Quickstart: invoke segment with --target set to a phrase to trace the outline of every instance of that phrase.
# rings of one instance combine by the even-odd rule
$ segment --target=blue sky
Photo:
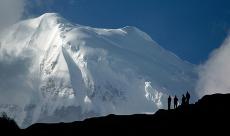
[[[38,0],[34,0],[29,5],[31,14],[37,16],[47,12],[57,12],[67,19],[75,23],[94,27],[107,28],[119,28],[128,25],[137,27],[149,34],[155,41],[165,48],[173,52],[180,57],[192,63],[198,64],[202,63],[206,60],[213,49],[218,48],[226,37],[229,31],[230,25],[230,0],[46,0],[42,2]]]

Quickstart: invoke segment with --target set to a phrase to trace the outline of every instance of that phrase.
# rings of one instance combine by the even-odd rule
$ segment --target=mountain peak
[[[14,101],[5,101],[4,103],[10,105],[16,105],[14,110],[15,114],[10,114],[22,128],[37,122],[66,122],[76,120],[82,120],[89,117],[100,116],[111,114],[130,114],[148,112],[154,112],[166,104],[165,99],[168,94],[176,93],[179,95],[183,93],[182,90],[193,90],[195,78],[194,66],[182,61],[167,51],[160,47],[144,32],[135,27],[128,26],[120,29],[102,29],[85,26],[75,25],[70,23],[59,15],[55,13],[47,13],[37,18],[23,21],[9,28],[4,34],[1,40],[0,57],[0,63],[4,64],[0,69],[4,74],[0,74],[0,78],[6,79],[4,85],[10,93],[5,93],[0,96],[0,100],[11,99]],[[0,105],[0,112],[2,108],[8,113],[12,113],[12,108]],[[195,97],[195,92],[190,93]],[[6,90],[0,86],[0,90]],[[22,95],[25,99],[21,99]]]
[[[44,14],[39,16],[40,18],[49,17],[60,17],[60,14],[56,13],[44,13]]]

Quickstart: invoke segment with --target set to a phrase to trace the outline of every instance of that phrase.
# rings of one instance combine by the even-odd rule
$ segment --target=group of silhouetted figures
[[[190,95],[187,91],[186,95],[183,94],[182,97],[181,106],[189,105]],[[174,101],[174,108],[175,110],[178,106],[178,99],[176,95],[175,94]],[[171,101],[172,99],[170,95],[169,94],[168,101],[168,110],[172,109],[171,108]]]

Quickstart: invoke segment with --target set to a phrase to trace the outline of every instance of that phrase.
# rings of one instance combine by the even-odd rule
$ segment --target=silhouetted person
[[[184,94],[182,96],[182,104],[180,105],[185,106],[186,102],[186,98]]]
[[[171,108],[171,96],[169,94],[168,101],[168,110],[172,109]]]
[[[174,101],[174,108],[175,110],[178,106],[178,99],[176,95],[175,94]]]
[[[187,90],[186,97],[186,104],[189,105],[190,95]]]

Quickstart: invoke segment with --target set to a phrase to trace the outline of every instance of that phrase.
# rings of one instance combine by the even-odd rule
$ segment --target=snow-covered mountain
[[[146,34],[137,28],[128,26],[120,29],[101,29],[85,26],[72,24],[58,15],[59,14],[49,13],[34,19],[22,21],[12,26],[1,33],[0,56],[0,111],[6,111],[10,116],[15,118],[17,122],[22,128],[37,122],[53,122],[82,120],[89,117],[100,116],[106,115],[111,113],[116,114],[129,114],[149,112],[153,112],[164,106],[168,94],[173,94],[181,95],[186,90],[193,91],[197,77],[195,70],[195,66],[182,60],[172,53],[163,49]]]

